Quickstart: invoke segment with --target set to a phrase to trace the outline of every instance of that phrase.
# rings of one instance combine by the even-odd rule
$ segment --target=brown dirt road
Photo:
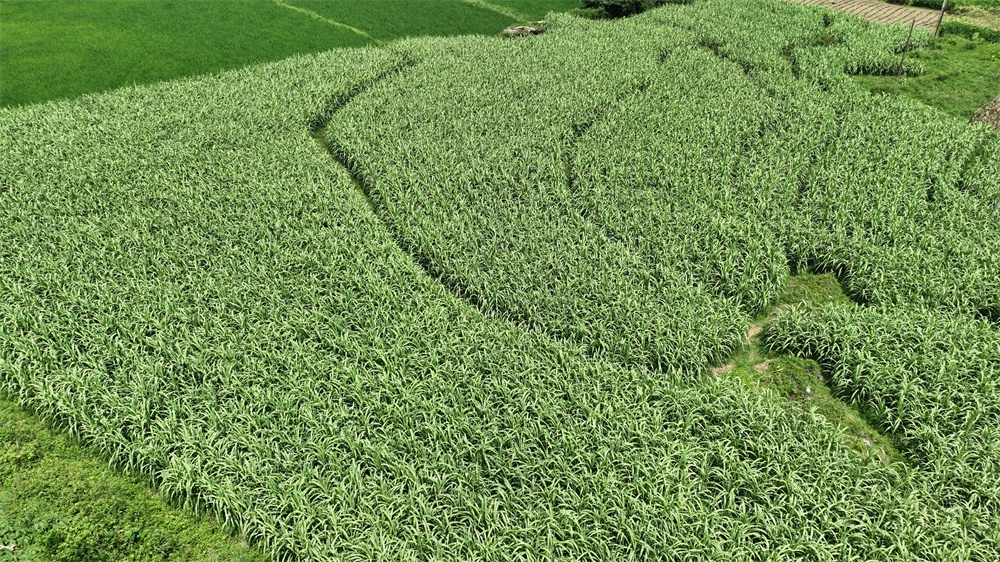
[[[908,25],[915,20],[916,26],[934,30],[937,24],[939,15],[937,10],[890,4],[877,0],[786,0],[788,1],[819,6],[853,14],[869,20],[881,23],[892,23]]]

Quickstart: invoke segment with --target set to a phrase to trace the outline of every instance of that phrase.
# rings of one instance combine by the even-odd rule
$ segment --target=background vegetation
[[[54,431],[4,398],[0,403],[0,544],[11,549],[0,549],[0,561],[116,562],[121,561],[163,562],[200,561],[264,562],[267,558],[220,531],[216,522],[168,506],[149,489],[147,480],[125,475],[100,460],[99,454]]]
[[[15,106],[106,90],[127,85],[147,83],[244,66],[253,63],[277,60],[294,54],[388,42],[403,37],[425,35],[493,34],[523,18],[541,18],[550,10],[565,10],[579,5],[573,0],[495,0],[491,2],[460,0],[281,0],[5,0],[0,3],[0,59],[0,105]],[[293,8],[309,10],[313,15]]]
[[[948,0],[947,4],[948,10],[953,10],[964,7],[972,6],[995,7],[1000,6],[1000,0]],[[941,9],[944,0],[884,0],[891,4],[909,5],[931,9]]]
[[[913,76],[858,76],[857,80],[872,91],[904,95],[931,106],[939,108],[951,115],[964,120],[970,119],[976,110],[1000,94],[1000,43],[989,42],[982,39],[969,39],[960,35],[948,34],[936,40],[931,44],[912,53],[912,59],[919,62],[925,71],[921,74]]]
[[[317,13],[372,32],[369,37],[265,0],[85,0],[63,1],[5,0],[0,3],[0,57],[0,105],[18,105],[74,96],[122,86],[175,78],[283,58],[291,54],[388,41],[407,36],[433,34],[493,33],[515,21],[543,18],[550,10],[564,10],[578,6],[576,0],[496,0],[489,4],[516,13],[518,19],[470,3],[444,0],[396,0],[390,3],[374,0],[294,2]],[[108,467],[102,455],[25,413],[14,401],[0,395],[0,547],[0,560],[82,562],[115,561],[254,561],[268,558],[222,532],[215,522],[172,507],[149,489],[147,481]]]
[[[984,560],[995,554],[1000,477],[995,469],[998,387],[973,378],[996,347],[989,322],[999,314],[998,234],[987,225],[999,195],[996,136],[902,97],[871,96],[848,75],[894,73],[907,31],[787,3],[706,0],[609,22],[558,16],[544,35],[516,40],[482,37],[414,39],[375,49],[330,51],[217,75],[0,112],[0,178],[0,254],[0,384],[19,400],[94,445],[121,467],[154,477],[163,496],[215,515],[276,557],[320,560],[361,559],[657,558],[932,559],[953,551]],[[792,307],[767,314],[800,270],[834,274],[850,302],[831,294],[833,312]],[[767,323],[759,360],[741,361],[761,382],[710,373],[746,348],[763,315]]]

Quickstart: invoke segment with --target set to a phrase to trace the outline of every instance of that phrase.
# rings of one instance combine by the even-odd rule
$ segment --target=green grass
[[[839,281],[831,274],[821,274],[805,272],[800,272],[790,277],[784,291],[776,303],[774,307],[782,307],[795,304],[805,304],[820,305],[836,303],[845,304],[852,302],[844,293]]]
[[[360,32],[327,22],[270,0],[3,0],[0,5],[0,106],[15,106],[77,96],[87,93],[240,67],[251,63],[273,61],[295,54],[364,45],[422,35],[494,34],[517,20],[461,0],[282,0],[283,4],[313,11]],[[493,4],[509,7],[531,18],[541,18],[550,10],[568,10],[574,3],[568,0],[505,0]]]
[[[957,22],[988,29],[1000,31],[1000,2],[996,7],[988,8],[973,6],[965,7],[949,12],[945,19],[946,22]]]
[[[949,9],[953,9],[969,7],[980,7],[995,8],[1000,7],[1000,0],[950,0],[948,3]],[[920,0],[922,5],[933,8],[939,8],[941,3],[936,0]]]
[[[122,474],[98,459],[98,453],[44,424],[7,399],[0,397],[0,544],[14,549],[0,549],[0,561],[116,562],[130,560],[146,562],[263,562],[266,558],[220,530],[216,523],[170,506],[150,490],[146,480]]]
[[[957,9],[972,7],[1000,7],[1000,0],[948,0],[947,4],[948,12],[951,12]],[[888,3],[902,5],[908,5],[931,9],[941,10],[942,0],[884,0]]]
[[[524,15],[533,20],[537,20],[543,18],[550,12],[566,12],[581,7],[580,0],[488,0],[492,4],[505,7],[518,13]]]
[[[874,92],[882,92],[906,96],[941,110],[958,118],[970,120],[976,110],[1000,94],[1000,44],[976,41],[953,35],[948,35],[934,41],[932,45],[913,52],[910,57],[924,66],[924,73],[917,76],[857,76],[859,83]]]
[[[948,4],[956,8],[973,6],[984,7],[1000,7],[1000,0],[953,0]]]
[[[894,440],[879,433],[869,422],[866,415],[832,391],[818,363],[814,360],[771,351],[762,341],[759,334],[753,334],[748,344],[724,366],[715,368],[715,373],[737,378],[749,386],[785,399],[790,407],[803,412],[813,412],[843,431],[845,441],[854,452],[863,458],[873,455],[883,462],[901,462],[905,459],[896,448]],[[852,301],[845,295],[836,277],[830,274],[800,273],[790,277],[786,288],[770,313],[761,317],[756,324],[764,324],[777,312],[791,305],[823,306],[829,304],[851,305]]]
[[[0,3],[0,33],[3,37],[0,54],[5,62],[0,67],[0,104],[11,106],[70,97],[132,84],[141,84],[246,65],[255,62],[276,60],[293,54],[368,44],[368,40],[347,30],[336,28],[285,9],[267,0],[57,0],[40,2],[32,0],[6,0]]]
[[[948,12],[969,8],[987,8],[1000,7],[1000,0],[948,0],[947,4]],[[942,6],[942,0],[883,0],[891,4],[906,5],[939,10]]]
[[[365,31],[383,42],[388,42],[399,38],[432,35],[495,34],[516,21],[511,17],[459,0],[393,0],[388,2],[380,0],[288,0],[289,4],[309,10],[327,18],[347,24]]]
[[[764,335],[771,350],[796,353],[817,360],[828,374],[832,387],[850,396],[851,402],[866,411],[873,425],[893,433],[893,439],[921,478],[938,487],[944,505],[960,505],[970,513],[993,514],[1000,506],[996,489],[998,479],[996,443],[1000,436],[1000,336],[995,325],[982,319],[908,307],[862,307],[831,304],[818,307],[791,307],[771,322]]]
[[[968,6],[949,11],[945,18],[945,22],[956,22],[988,29],[996,31],[1000,31],[1000,2],[995,7],[987,8],[980,6]]]

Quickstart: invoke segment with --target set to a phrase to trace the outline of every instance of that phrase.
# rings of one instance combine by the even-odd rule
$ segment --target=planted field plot
[[[471,33],[496,34],[513,20],[522,23],[543,18],[551,11],[567,11],[581,6],[577,0],[397,0],[388,2],[381,0],[289,0],[290,4],[313,12],[327,18],[367,30],[382,41],[403,37],[422,35],[459,35]]]
[[[391,42],[401,38],[422,35],[494,34],[511,24],[544,17],[550,10],[568,10],[576,5],[575,0],[499,0],[492,2],[471,0],[6,0],[0,3],[0,58],[0,106],[14,106],[76,96],[86,93],[240,67],[252,63],[273,61],[295,54]]]
[[[543,36],[513,40],[485,37],[409,40],[385,48],[336,51],[223,74],[0,112],[0,265],[0,385],[19,400],[95,444],[121,465],[155,476],[164,495],[217,516],[280,559],[500,559],[992,560],[1000,546],[996,397],[1000,248],[995,209],[1000,196],[1000,137],[906,100],[867,94],[847,74],[895,72],[907,30],[782,2],[708,0],[655,10],[625,21],[594,22],[561,15]],[[793,270],[834,271],[854,303],[780,311],[765,333],[768,346],[821,361],[839,397],[858,406],[899,447],[901,462],[857,453],[829,421],[709,368],[744,345],[751,322],[774,302]]]

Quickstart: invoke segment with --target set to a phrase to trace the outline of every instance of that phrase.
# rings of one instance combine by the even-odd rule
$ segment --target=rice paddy
[[[465,0],[5,0],[0,3],[0,58],[0,106],[17,106],[129,86],[237,68],[254,63],[274,61],[296,54],[319,52],[334,48],[381,44],[408,37],[430,35],[494,34],[510,24],[523,23],[522,18],[541,19],[551,10],[566,11],[576,4],[571,0],[501,0],[479,4]]]

